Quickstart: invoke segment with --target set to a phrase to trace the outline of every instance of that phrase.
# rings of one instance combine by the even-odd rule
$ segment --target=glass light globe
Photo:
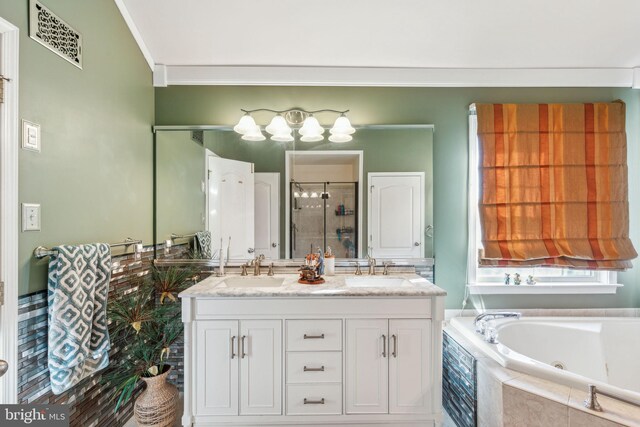
[[[355,131],[347,117],[342,115],[336,119],[333,126],[330,130],[330,134],[353,134]]]
[[[324,133],[324,128],[321,127],[318,121],[315,117],[311,115],[304,120],[303,125],[300,129],[299,134],[303,136],[310,135],[320,135]]]
[[[253,118],[249,113],[245,113],[247,114],[243,115],[236,126],[234,126],[233,130],[238,133],[244,135],[256,126],[255,120]]]
[[[291,128],[288,125],[285,119],[282,115],[278,114],[274,116],[270,123],[265,129],[266,131],[272,135],[282,134],[291,132]]]
[[[242,139],[248,141],[263,141],[267,138],[261,133],[259,126],[255,125],[255,126],[247,131],[241,138]]]
[[[339,143],[343,143],[351,141],[353,138],[352,136],[348,134],[343,134],[337,133],[329,136],[329,138],[328,138],[330,142]]]
[[[301,137],[300,140],[304,142],[316,142],[321,141],[325,138],[320,134],[309,134]]]
[[[271,140],[279,142],[289,142],[294,141],[294,137],[292,135],[290,130],[289,132],[285,132],[277,133],[270,137]]]

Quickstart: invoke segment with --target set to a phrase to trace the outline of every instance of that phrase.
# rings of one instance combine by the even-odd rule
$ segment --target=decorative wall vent
[[[78,67],[82,68],[82,35],[37,0],[30,0],[29,34],[31,38]]]
[[[192,131],[191,134],[191,139],[201,145],[204,145],[204,132],[200,130],[201,131]]]

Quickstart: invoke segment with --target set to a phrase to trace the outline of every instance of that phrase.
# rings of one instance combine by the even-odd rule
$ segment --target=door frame
[[[367,222],[369,229],[371,229],[372,219],[372,210],[371,205],[372,201],[371,192],[371,178],[373,177],[414,176],[419,176],[421,189],[420,196],[421,201],[420,206],[421,213],[420,218],[420,242],[421,250],[420,259],[426,256],[426,250],[425,246],[426,242],[425,215],[425,203],[426,199],[425,188],[425,172],[369,172],[367,175],[368,194],[369,196],[367,200]],[[367,235],[369,246],[371,246],[371,235],[369,232]],[[399,258],[405,258],[404,256]]]
[[[314,150],[304,151],[293,151],[287,150],[285,153],[285,177],[284,181],[285,193],[285,249],[284,258],[289,260],[290,246],[291,216],[290,185],[291,175],[293,171],[291,167],[291,161],[294,156],[319,156],[324,157],[329,156],[342,157],[340,156],[358,157],[358,204],[360,212],[363,206],[364,164],[363,166],[363,150],[328,150],[318,151]],[[357,245],[358,249],[357,257],[362,258],[363,215],[359,214],[357,219],[358,237]]]
[[[0,404],[17,403],[17,380],[18,296],[18,268],[19,220],[18,216],[19,200],[18,196],[19,112],[18,108],[19,102],[18,92],[19,88],[19,28],[0,17],[1,50],[0,73],[11,80],[5,84],[4,97],[4,107],[0,116],[0,240],[0,279],[4,284],[4,295],[5,303],[0,312],[0,320],[3,330],[0,342],[0,356],[9,363],[9,370],[0,380]]]

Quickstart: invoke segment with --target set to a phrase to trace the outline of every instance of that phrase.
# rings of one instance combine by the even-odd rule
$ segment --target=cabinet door
[[[237,351],[238,321],[197,321],[196,325],[195,350],[195,395],[196,415],[238,415],[238,358]]]
[[[346,349],[346,414],[363,414],[388,413],[388,364],[389,350],[386,342],[388,338],[388,319],[348,319],[346,325],[347,332]]]
[[[241,320],[240,325],[240,397],[240,415],[278,415],[282,413],[282,338],[282,325],[280,320]]]
[[[404,414],[431,413],[430,405],[431,399],[430,391],[432,387],[431,364],[431,321],[426,319],[390,319],[389,324],[390,343],[389,374],[389,414]]]

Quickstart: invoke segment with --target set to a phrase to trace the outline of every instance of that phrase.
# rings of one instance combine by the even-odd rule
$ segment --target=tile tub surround
[[[121,426],[131,417],[133,409],[133,400],[126,405],[116,414],[111,399],[111,385],[101,383],[101,375],[98,374],[84,380],[76,386],[59,395],[53,395],[49,385],[49,372],[47,366],[47,290],[21,296],[18,301],[19,309],[18,342],[19,361],[18,370],[18,403],[59,404],[70,404],[70,425],[81,427],[106,426]],[[111,280],[109,290],[109,298],[114,298],[133,291],[134,284],[132,279],[149,274],[153,256],[153,247],[145,247],[140,260],[135,260],[133,255],[114,256]],[[169,361],[174,367],[170,380],[181,389],[183,381],[183,346],[180,339],[172,348]],[[115,360],[119,353],[119,345],[115,342],[110,353],[110,360]],[[174,251],[181,250],[177,246]],[[179,256],[172,252],[171,256]]]
[[[597,398],[605,410],[600,412],[587,410],[582,404],[587,394],[585,390],[572,388],[515,371],[503,367],[481,351],[451,326],[446,326],[445,331],[477,358],[478,384],[478,426],[562,426],[580,427],[615,426],[640,426],[640,408],[601,395]]]

